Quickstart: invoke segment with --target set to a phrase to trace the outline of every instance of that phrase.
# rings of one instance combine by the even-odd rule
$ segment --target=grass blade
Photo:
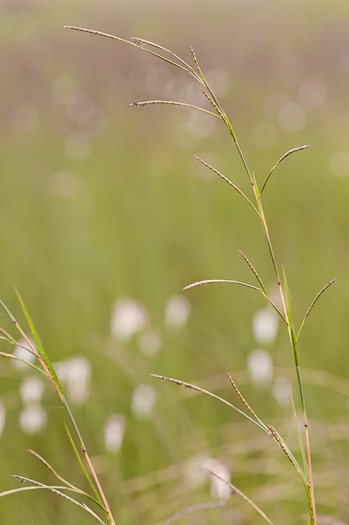
[[[240,255],[241,255],[253,273],[260,285],[262,290],[266,296],[268,296],[267,292],[261,279],[259,275],[252,264],[249,260],[243,253],[240,249],[239,251]]]
[[[264,182],[261,190],[260,195],[262,194],[270,178],[270,177],[277,166],[287,157],[293,153],[303,150],[309,147],[309,145],[302,145],[304,146],[297,147],[292,149],[288,151],[281,157],[280,158],[272,168],[269,173]]]
[[[183,386],[190,389],[197,391],[210,396],[220,401],[225,404],[239,413],[255,425],[266,433],[270,434],[269,430],[264,426],[259,423],[255,420],[226,400],[209,391],[195,385],[179,380],[161,375],[155,374],[150,374],[152,377],[174,383],[179,386]]]
[[[88,33],[92,35],[100,36],[123,42],[142,50],[172,65],[188,73],[196,79],[202,83],[202,81],[191,67],[187,65],[186,67],[171,60],[159,54],[154,52],[147,48],[142,45],[142,41],[143,43],[151,45],[160,49],[165,50],[163,47],[156,44],[151,44],[145,40],[139,39],[135,42],[130,41],[114,35],[99,31],[80,27],[65,25],[64,28],[82,32]],[[179,59],[182,64],[186,63],[180,59]],[[172,55],[177,56],[172,53]]]
[[[194,69],[186,62],[173,52],[170,50],[158,44],[141,38],[133,37],[132,36],[132,40],[139,46],[148,45],[152,47],[154,47],[163,51],[169,54],[194,74],[196,75],[196,73]]]
[[[240,496],[259,513],[263,518],[269,525],[273,525],[273,523],[261,509],[247,496],[234,485],[232,483],[228,482],[220,476],[209,469],[207,469],[209,473],[230,487],[234,493],[238,494]]]
[[[334,278],[321,289],[315,297],[308,309],[304,317],[298,332],[296,339],[298,341],[300,334],[307,319],[315,304],[321,295],[337,280]]]
[[[300,430],[298,422],[297,414],[295,405],[293,397],[293,395],[291,395],[292,406],[294,417],[297,435],[298,440],[302,458],[304,468],[307,473],[307,477],[309,478],[309,473],[306,455]]]
[[[68,487],[76,492],[88,498],[101,508],[103,511],[107,511],[106,510],[99,500],[95,499],[91,495],[75,486],[66,480],[56,472],[54,468],[43,458],[37,453],[29,448],[28,452],[34,456],[37,459],[56,477]]]
[[[102,501],[95,486],[84,465],[70,432],[66,424],[64,423],[65,428],[71,444],[72,446],[78,461],[89,484],[93,491],[95,495],[97,500],[96,502],[107,513],[107,509],[103,506]]]
[[[280,435],[272,425],[267,425],[271,435],[275,441],[280,447],[286,456],[292,464],[296,470],[300,477],[308,494],[309,491],[309,487],[307,478],[302,470],[294,456],[291,452],[287,446],[285,442]]]
[[[260,425],[264,427],[267,432],[267,427],[260,419],[253,410],[244,397],[233,380],[230,374],[228,372],[227,375],[236,393],[241,401],[256,420],[257,421],[258,421]]]
[[[243,253],[240,249],[239,252],[255,276],[257,280],[261,286],[261,291],[263,295],[275,310],[284,322],[287,324],[285,317],[269,296],[259,275],[249,260]]]
[[[12,494],[25,491],[43,489],[51,492],[59,496],[68,501],[69,501],[82,508],[89,513],[98,521],[103,525],[106,525],[104,521],[91,509],[87,505],[76,500],[72,498],[66,494],[61,491],[64,490],[69,490],[73,492],[77,492],[76,491],[67,487],[46,485],[31,479],[16,475],[13,476],[22,483],[29,483],[33,485],[31,486],[18,488],[7,491],[0,493],[0,497],[6,496]]]
[[[46,366],[48,374],[49,374],[55,387],[60,393],[63,397],[63,390],[56,373],[44,349],[38,334],[35,328],[31,318],[27,309],[18,291],[16,289],[16,293],[30,329],[33,336],[35,340],[38,350],[43,361]],[[25,338],[25,335],[21,330],[17,323],[17,327],[20,331]]]
[[[46,377],[46,373],[44,371],[33,364],[12,354],[4,353],[5,352],[0,352],[0,357],[2,357],[12,359],[20,362],[26,365],[27,365],[36,371],[42,374]]]
[[[299,368],[300,361],[299,360],[299,354],[298,349],[297,342],[294,329],[292,313],[290,298],[289,290],[288,286],[285,271],[283,267],[283,275],[286,294],[287,302],[287,313],[292,346],[296,368]]]
[[[225,122],[225,116],[217,105],[211,97],[204,89],[200,88],[201,91],[214,108],[215,110],[223,121]]]
[[[260,215],[257,209],[247,196],[232,182],[220,172],[207,163],[199,157],[195,155],[194,156],[195,158],[205,166],[216,174],[223,180],[227,183],[245,199],[257,214],[260,218]]]
[[[258,291],[260,292],[263,291],[259,288],[250,284],[234,280],[218,279],[211,279],[209,280],[204,280],[193,283],[188,285],[183,288],[184,291],[195,287],[205,286],[208,284],[231,283],[232,283],[244,286]]]
[[[204,113],[215,117],[220,119],[222,118],[218,115],[210,111],[204,109],[197,106],[185,103],[173,101],[159,100],[148,100],[150,101],[134,102],[129,105],[143,107],[147,105],[156,104],[171,105],[188,107],[194,109],[195,109]]]

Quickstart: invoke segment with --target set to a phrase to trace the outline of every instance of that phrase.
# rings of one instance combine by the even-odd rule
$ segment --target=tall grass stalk
[[[280,296],[281,308],[273,300],[252,262],[240,251],[242,257],[257,283],[253,284],[232,279],[208,279],[189,284],[184,290],[205,285],[223,283],[237,284],[260,293],[275,310],[281,319],[287,332],[296,375],[304,430],[304,442],[300,430],[294,405],[296,431],[303,465],[299,464],[294,455],[274,426],[263,422],[241,392],[229,373],[228,378],[244,409],[242,410],[228,401],[205,389],[181,380],[158,375],[153,376],[213,397],[218,402],[224,403],[273,439],[282,451],[298,474],[305,491],[307,502],[307,523],[317,525],[309,425],[302,379],[299,348],[298,344],[303,327],[320,296],[334,283],[334,279],[322,288],[311,303],[297,331],[293,320],[291,299],[285,269],[280,264],[275,254],[263,205],[263,196],[275,170],[291,154],[307,149],[307,145],[289,149],[274,165],[261,185],[251,170],[240,146],[231,122],[207,80],[200,66],[194,50],[190,47],[193,66],[168,49],[158,44],[139,38],[128,40],[109,34],[94,30],[78,27],[66,26],[66,28],[108,38],[126,43],[159,59],[185,73],[197,82],[205,99],[210,105],[210,110],[180,101],[152,100],[131,103],[140,107],[155,104],[170,105],[189,108],[219,119],[225,127],[232,141],[250,184],[250,196],[243,193],[238,186],[218,170],[199,157],[194,156],[198,161],[228,184],[249,206],[258,220],[268,248],[272,270]],[[2,492],[0,496],[16,493],[25,490],[48,490],[81,507],[102,524],[117,525],[90,457],[57,375],[42,344],[24,303],[18,293],[18,298],[35,343],[29,337],[4,303],[0,301],[1,306],[25,342],[25,348],[36,357],[37,363],[28,365],[48,378],[67,414],[73,431],[73,435],[65,424],[69,441],[91,489],[91,495],[75,486],[60,475],[48,462],[35,452],[30,451],[59,481],[62,485],[47,485],[32,479],[17,475],[15,477],[29,486]],[[230,488],[246,500],[268,524],[273,523],[254,502],[233,485],[229,484]],[[85,504],[68,495],[67,492],[87,498],[103,511],[104,519]],[[3,329],[0,329],[0,339],[12,345],[20,344],[14,337]],[[167,521],[169,523],[178,519],[186,513],[201,510],[206,506],[202,505],[181,511]],[[0,351],[0,356],[13,359],[19,359],[13,354]],[[214,501],[211,506],[223,504]],[[212,475],[219,477],[214,471]]]
[[[214,394],[182,381],[161,376],[154,376],[189,388],[193,388],[211,396],[229,405],[272,437],[284,453],[298,473],[304,486],[308,503],[308,514],[307,521],[313,525],[317,523],[308,417],[301,373],[298,342],[304,324],[318,299],[323,293],[335,280],[330,281],[316,296],[306,313],[298,331],[294,325],[290,293],[284,267],[280,271],[280,265],[275,254],[269,231],[268,223],[263,204],[263,196],[275,170],[282,161],[292,154],[307,149],[307,145],[290,149],[277,161],[268,174],[261,186],[250,169],[239,143],[231,122],[221,104],[207,80],[200,66],[194,50],[190,47],[193,62],[193,66],[171,51],[160,45],[140,38],[135,38],[128,40],[98,31],[79,27],[66,26],[67,28],[124,42],[152,55],[181,70],[190,76],[200,84],[200,89],[204,96],[211,106],[211,112],[205,108],[191,105],[184,102],[161,100],[152,100],[140,102],[134,102],[133,105],[144,107],[153,104],[162,104],[187,107],[197,110],[221,120],[232,140],[251,186],[251,197],[244,194],[237,185],[216,169],[197,156],[195,158],[222,179],[242,197],[249,205],[257,216],[267,244],[272,268],[281,300],[281,310],[274,302],[254,267],[245,255],[240,252],[258,283],[258,286],[235,280],[213,279],[196,282],[184,288],[185,290],[190,288],[209,284],[226,282],[240,285],[260,292],[279,314],[287,331],[294,364],[298,387],[303,420],[305,440],[305,445],[296,422],[298,440],[303,462],[302,469],[274,426],[264,424],[256,415],[229,375],[230,381],[238,396],[250,414],[249,415]],[[296,421],[296,410],[294,409]]]
[[[86,447],[55,370],[44,348],[26,307],[21,297],[17,291],[18,298],[35,343],[31,339],[4,303],[0,299],[0,305],[18,331],[25,342],[25,345],[21,344],[3,329],[0,330],[2,340],[12,345],[20,345],[35,356],[39,366],[28,363],[33,368],[46,376],[51,383],[59,399],[67,414],[81,452],[80,453],[66,423],[64,423],[68,437],[79,464],[92,491],[93,496],[76,487],[57,473],[51,465],[36,452],[29,450],[31,454],[39,460],[59,481],[63,482],[63,486],[47,485],[19,475],[14,476],[17,480],[30,486],[10,490],[0,493],[0,497],[27,490],[44,489],[54,493],[82,508],[102,524],[116,525],[116,523],[101,484]],[[88,499],[103,511],[105,517],[104,521],[87,505],[67,495],[66,490],[82,496]],[[13,359],[18,359],[15,355],[1,352],[0,356]],[[20,358],[19,361],[26,362]]]

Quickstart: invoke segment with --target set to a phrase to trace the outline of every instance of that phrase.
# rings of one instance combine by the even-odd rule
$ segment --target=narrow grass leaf
[[[337,280],[334,278],[321,289],[315,297],[308,309],[304,317],[298,332],[296,340],[298,341],[300,334],[307,319],[315,304],[321,295]]]
[[[211,97],[204,89],[200,88],[201,91],[214,108],[222,120],[225,122],[225,116],[217,105]]]
[[[240,255],[241,255],[255,276],[257,280],[261,286],[261,291],[263,295],[275,310],[284,322],[287,324],[287,322],[283,314],[282,313],[271,299],[268,294],[264,285],[259,275],[252,264],[249,260],[243,253],[240,249],[239,251]]]
[[[266,289],[259,275],[252,264],[249,260],[240,249],[239,252],[242,257],[247,264],[251,270],[254,275],[261,286],[261,288],[265,295],[268,296]]]
[[[150,100],[148,101],[134,102],[129,105],[140,107],[143,107],[147,105],[155,104],[170,105],[181,106],[190,108],[195,109],[204,113],[215,117],[216,118],[220,119],[222,118],[218,115],[210,111],[204,109],[197,106],[185,103],[173,101],[159,100]]]
[[[5,352],[0,352],[0,357],[2,357],[12,359],[16,361],[18,361],[30,367],[36,371],[42,374],[46,377],[46,373],[41,369],[33,364],[12,354],[4,353]]]
[[[183,288],[184,291],[196,287],[205,286],[209,284],[231,283],[240,285],[259,291],[259,292],[263,291],[259,288],[250,284],[234,280],[218,279],[210,279],[208,280],[204,280],[196,282],[193,283],[188,285]]]
[[[293,396],[292,391],[291,394],[291,398],[292,406],[294,417],[297,435],[298,440],[302,458],[304,468],[307,474],[307,479],[309,479],[309,471],[308,466],[307,459],[302,438],[298,422],[297,414]]]
[[[190,50],[193,58],[194,63],[198,73],[199,77],[202,81],[206,87],[215,104],[219,110],[219,112],[223,118],[223,119],[225,123],[229,122],[225,113],[218,100],[213,91],[210,87],[199,65],[196,55],[192,46],[190,46]]]
[[[34,451],[28,448],[28,452],[31,454],[41,462],[44,466],[50,470],[52,474],[65,484],[68,487],[78,493],[88,498],[101,508],[104,512],[106,510],[102,504],[96,499],[86,492],[80,489],[69,482],[57,473],[53,467],[43,458],[37,453]]]
[[[290,332],[291,334],[292,345],[295,361],[296,368],[297,367],[299,367],[299,356],[296,337],[293,322],[292,312],[291,305],[289,290],[285,272],[284,267],[283,269],[283,275],[286,294],[287,302],[287,312]]]
[[[19,347],[24,349],[28,352],[33,355],[37,358],[37,354],[29,348],[23,344],[16,340],[9,334],[2,329],[0,329],[0,333],[6,334],[4,336],[0,336],[0,340],[2,340],[8,343]],[[29,366],[38,372],[46,376],[46,372],[41,369],[35,365],[13,354],[3,353],[5,352],[0,352],[0,356],[8,358],[13,359]]]
[[[270,177],[277,166],[287,157],[293,153],[303,150],[309,147],[309,145],[302,145],[304,146],[297,147],[290,150],[285,153],[276,163],[272,168],[270,171],[263,184],[260,194],[262,194],[270,178]]]
[[[204,76],[199,65],[196,55],[192,46],[190,46],[190,50],[192,55],[195,66],[199,75],[202,80],[204,80]]]
[[[76,446],[69,430],[65,422],[64,421],[64,425],[69,439],[76,456],[82,470],[88,482],[96,497],[96,500],[93,500],[107,513],[107,509],[103,506],[102,501],[98,492],[94,485],[94,484],[85,467]]]
[[[263,296],[266,298],[270,305],[274,308],[277,313],[285,323],[286,325],[287,323],[287,321],[284,315],[283,314],[275,304],[270,298],[270,297],[266,295],[262,292]]]
[[[256,199],[260,201],[261,193],[260,194],[258,183],[256,177],[254,173],[252,173],[251,178],[251,182],[252,182],[255,193]]]
[[[284,267],[283,270],[283,274],[284,280],[287,299],[287,306],[289,326],[292,347],[294,358],[296,372],[299,389],[302,408],[303,412],[304,421],[305,425],[307,421],[306,413],[305,400],[300,370],[300,360],[297,340],[294,329],[290,299],[289,291],[286,277]],[[309,449],[308,452],[309,455]]]
[[[159,54],[154,52],[149,49],[138,43],[134,42],[118,37],[117,36],[99,31],[86,28],[65,25],[64,28],[82,32],[88,33],[92,35],[100,36],[123,42],[138,48],[178,68],[187,72],[197,80],[201,81],[197,74],[192,69],[190,66],[186,67],[171,60]],[[154,46],[164,50],[161,46],[155,46],[155,44],[151,44]],[[142,44],[142,39],[137,40]],[[185,61],[181,61],[182,63]]]
[[[64,490],[68,490],[73,492],[77,492],[75,490],[68,487],[60,486],[54,486],[46,485],[31,479],[16,475],[13,476],[22,483],[29,483],[34,486],[23,487],[16,489],[14,489],[0,493],[0,497],[6,496],[12,494],[25,491],[42,489],[47,490],[59,496],[68,501],[69,501],[82,508],[94,517],[98,521],[103,525],[106,525],[105,521],[104,521],[91,509],[84,503],[81,503],[61,491]]]
[[[298,463],[294,456],[280,435],[272,425],[268,425],[269,433],[280,447],[288,459],[292,464],[298,473],[300,477],[307,492],[309,491],[308,480]]]
[[[232,491],[240,496],[259,513],[263,518],[269,525],[273,525],[273,523],[263,511],[247,496],[234,485],[232,483],[228,482],[220,476],[214,472],[209,469],[207,469],[209,473],[227,485],[232,489]]]
[[[31,318],[27,309],[17,289],[16,293],[23,311],[36,343],[39,352],[53,380],[61,395],[63,395],[63,390],[60,383],[57,375],[44,349],[38,334],[35,328]]]
[[[170,50],[156,43],[146,40],[142,38],[134,37],[130,38],[139,46],[148,45],[152,47],[154,47],[163,51],[169,54],[196,75],[196,73],[194,69],[185,61],[180,57]]]
[[[264,427],[265,431],[269,431],[268,430],[267,426],[263,423],[253,410],[244,397],[233,380],[230,374],[228,372],[227,375],[236,393],[240,399],[241,401],[252,415],[259,423],[260,425]]]
[[[217,175],[228,184],[244,198],[257,214],[260,218],[260,215],[258,211],[254,205],[246,195],[229,179],[216,169],[199,157],[195,155],[193,155],[196,159],[213,172]]]
[[[74,490],[82,494],[86,495],[88,494],[83,491],[82,491],[70,483],[57,473],[55,470],[44,458],[34,451],[28,448],[28,452],[41,462],[52,474],[69,487]]]
[[[226,400],[215,394],[202,388],[192,384],[176,379],[156,374],[150,374],[152,377],[174,383],[179,386],[183,386],[190,389],[197,391],[210,396],[220,401],[225,404],[239,413],[259,428],[265,432],[269,434],[269,430],[242,411]]]
[[[0,333],[4,335],[0,337],[1,340],[6,340],[6,341],[15,345],[21,346],[20,343],[18,343],[14,337],[6,331],[4,329],[0,328]],[[29,352],[30,350],[26,348]]]
[[[16,320],[15,318],[7,307],[1,299],[0,301],[0,305],[8,316],[13,323],[16,324]]]

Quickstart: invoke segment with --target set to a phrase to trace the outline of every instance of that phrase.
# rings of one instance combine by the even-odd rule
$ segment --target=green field
[[[334,525],[349,522],[348,394],[349,200],[349,5],[343,0],[302,2],[218,0],[213,3],[156,0],[88,1],[0,0],[0,297],[19,320],[23,318],[13,287],[20,291],[51,360],[61,368],[77,357],[86,369],[88,390],[74,403],[74,388],[63,382],[119,525],[160,524],[180,510],[218,500],[202,465],[227,467],[233,483],[257,503],[277,525],[305,523],[306,503],[298,476],[273,442],[221,403],[149,376],[152,372],[197,384],[239,404],[225,374],[229,371],[260,417],[277,427],[298,457],[292,407],[287,400],[289,382],[298,396],[287,334],[280,325],[275,339],[260,343],[251,327],[257,313],[267,306],[260,295],[233,285],[209,286],[182,292],[184,285],[204,279],[218,278],[252,282],[253,276],[237,251],[244,251],[270,290],[276,286],[260,225],[242,198],[192,157],[194,153],[220,170],[250,196],[251,189],[231,140],[218,121],[189,109],[163,106],[131,107],[132,102],[153,99],[178,100],[210,109],[194,81],[179,71],[125,44],[62,29],[65,24],[90,27],[126,38],[139,37],[159,43],[191,61],[189,45],[193,46],[201,65],[228,114],[250,166],[261,183],[280,156],[293,147],[311,145],[278,165],[265,193],[265,209],[278,262],[286,268],[297,326],[317,292],[335,276],[337,281],[318,302],[304,329],[300,348],[309,419],[319,523]],[[0,360],[0,402],[7,415],[0,439],[0,492],[19,486],[12,473],[54,484],[50,473],[26,451],[32,448],[55,466],[61,475],[87,490],[86,483],[62,424],[65,416],[49,384],[45,382],[42,398],[27,402],[23,390],[34,372]],[[93,518],[57,496],[39,490],[0,499],[1,524],[93,524]],[[265,523],[245,501],[235,494],[223,506],[202,511],[177,520],[183,525],[252,524]],[[113,333],[112,312],[125,299],[138,304],[139,330],[132,335]],[[272,377],[262,383],[251,378],[250,356],[258,348],[272,359]],[[106,450],[104,428],[111,415],[124,432],[120,450]],[[26,432],[22,414],[30,406],[47,421],[39,432]],[[1,327],[14,331],[5,315],[0,313]],[[81,379],[72,376],[72,386]]]

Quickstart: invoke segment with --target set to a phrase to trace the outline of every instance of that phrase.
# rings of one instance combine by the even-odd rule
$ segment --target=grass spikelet
[[[270,171],[263,184],[260,194],[262,194],[272,174],[277,166],[286,158],[290,155],[296,152],[301,151],[309,147],[309,145],[305,145],[303,146],[297,147],[292,149],[288,151],[283,155],[280,158],[272,168]]]

